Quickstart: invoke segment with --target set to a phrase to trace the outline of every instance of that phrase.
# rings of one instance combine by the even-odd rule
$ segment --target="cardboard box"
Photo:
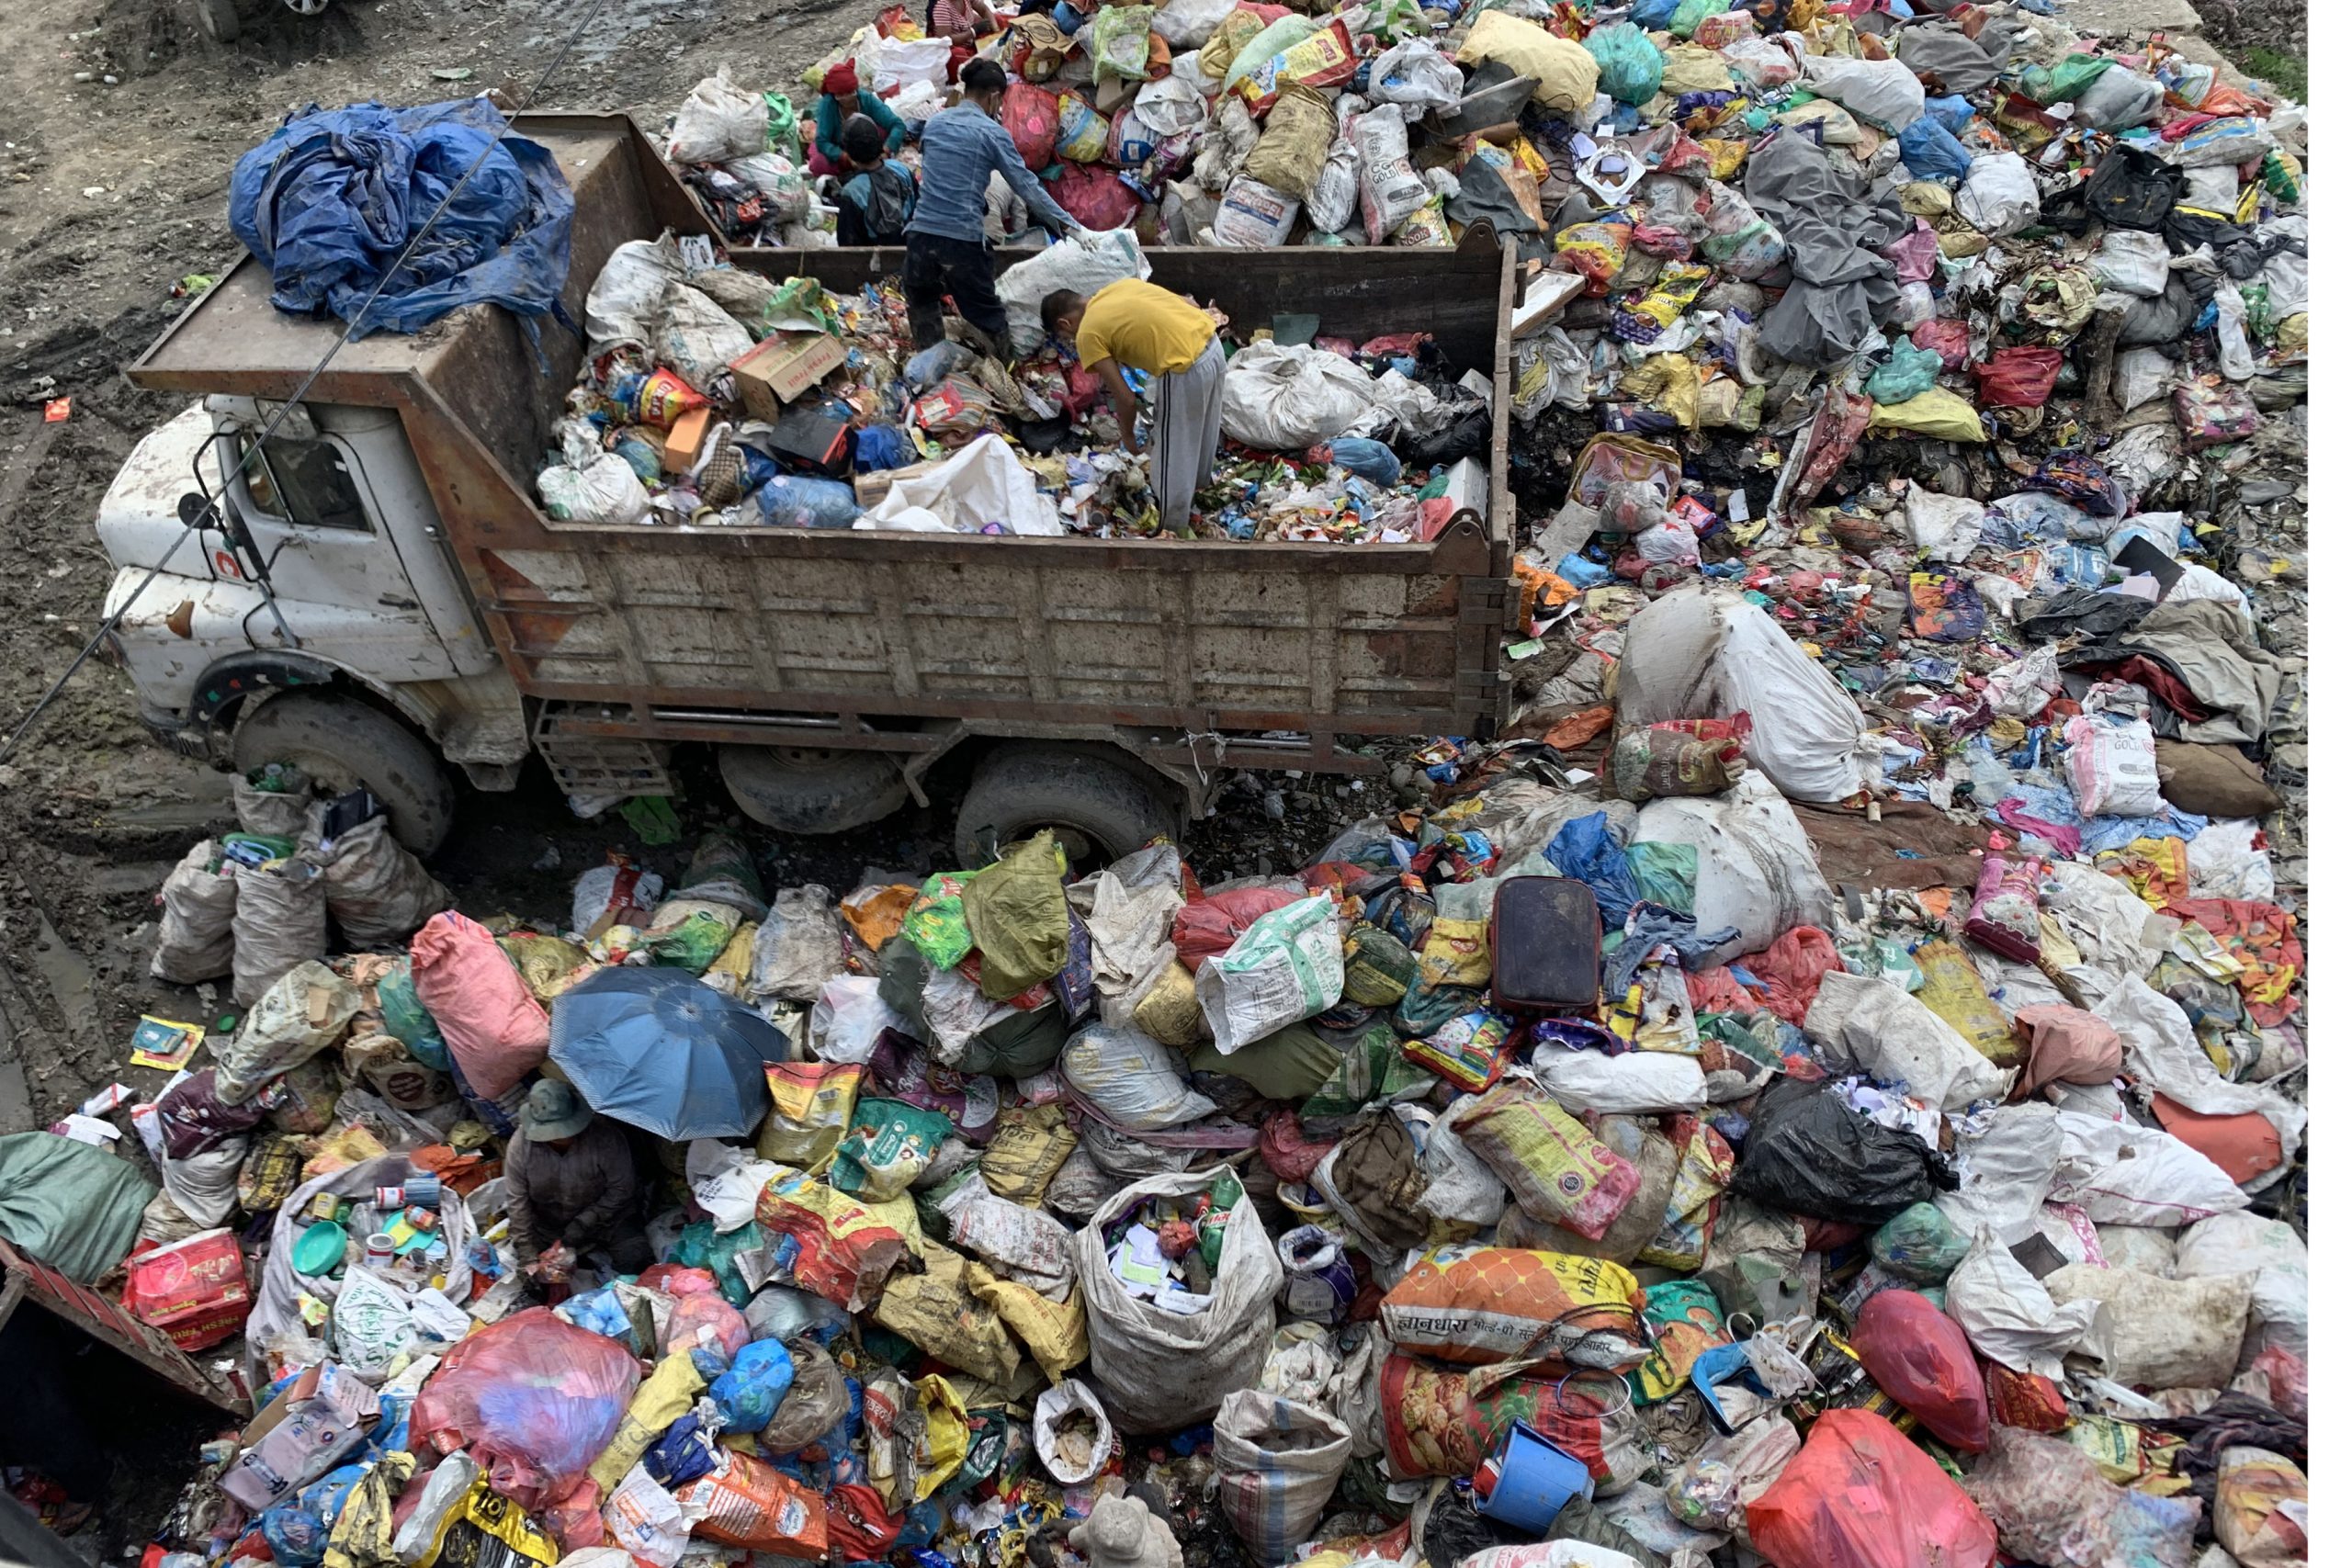
[[[676,474],[689,471],[699,455],[714,419],[714,412],[708,405],[685,411],[673,424],[665,435],[661,462],[663,472]]]
[[[731,364],[739,396],[753,419],[774,423],[784,408],[846,362],[847,353],[840,340],[828,333],[780,333],[772,334]]]
[[[222,1477],[220,1489],[250,1512],[257,1514],[330,1470],[362,1441],[379,1413],[377,1392],[338,1364],[327,1362],[304,1371],[257,1415],[240,1436],[245,1450]]]

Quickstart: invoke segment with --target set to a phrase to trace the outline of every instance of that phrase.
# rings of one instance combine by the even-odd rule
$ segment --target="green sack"
[[[698,976],[707,969],[726,946],[736,927],[707,910],[696,910],[674,926],[649,939],[645,946],[657,965],[684,968]]]
[[[1331,1123],[1347,1119],[1374,1103],[1418,1099],[1434,1086],[1435,1075],[1407,1059],[1395,1030],[1385,1021],[1376,1021],[1358,1032],[1352,1040],[1331,1042],[1341,1053],[1338,1066],[1298,1104],[1298,1113],[1308,1136],[1320,1137],[1341,1130]]]
[[[993,1001],[1005,1001],[1058,975],[1069,960],[1069,914],[1062,882],[1068,863],[1050,830],[1042,830],[969,879],[963,895],[964,915],[973,943],[981,953],[979,985],[985,997]]]
[[[2112,59],[2082,54],[2071,54],[2054,67],[2033,66],[2024,73],[2020,84],[2027,96],[2041,105],[2075,102],[2102,74],[2116,63]]]
[[[1655,1349],[1629,1379],[1634,1405],[1647,1405],[1669,1398],[1689,1384],[1691,1365],[1707,1350],[1732,1342],[1733,1337],[1724,1326],[1723,1310],[1713,1292],[1697,1279],[1668,1280],[1645,1288],[1642,1315]]]
[[[1920,1201],[1901,1212],[1870,1235],[1869,1246],[1872,1258],[1887,1272],[1917,1284],[1939,1285],[1970,1250],[1970,1242],[1933,1202]]]
[[[1139,81],[1148,72],[1152,22],[1157,11],[1152,5],[1105,6],[1095,14],[1091,48],[1094,63],[1093,81],[1098,85],[1114,77]]]
[[[897,1197],[909,1189],[953,1134],[955,1124],[947,1115],[888,1098],[861,1098],[831,1168],[831,1185],[842,1193],[866,1201],[881,1201]]]
[[[1295,1023],[1225,1055],[1205,1042],[1191,1051],[1190,1065],[1193,1071],[1222,1074],[1241,1079],[1268,1100],[1292,1101],[1315,1090],[1340,1067],[1343,1055],[1303,1023]]]
[[[123,1259],[137,1236],[144,1209],[156,1191],[128,1161],[89,1145],[41,1131],[0,1136],[0,1237],[80,1283],[94,1283]]]
[[[1394,1022],[1399,1032],[1408,1039],[1427,1039],[1452,1020],[1480,1006],[1484,992],[1479,988],[1453,985],[1430,985],[1424,981],[1418,970],[1406,994],[1393,1010]]]
[[[787,96],[779,92],[771,91],[763,94],[768,118],[768,151],[786,156],[796,164],[806,162],[800,141],[798,114]]]
[[[1731,0],[1680,0],[1674,12],[1668,28],[1678,39],[1690,39],[1702,21],[1712,17],[1724,14],[1731,9]]]
[[[967,1044],[959,1070],[968,1074],[1013,1078],[1026,1077],[1048,1069],[1059,1056],[1070,1031],[1068,1020],[1058,1004],[1050,1003],[1029,1011],[1017,1011],[980,1031]]]
[[[1368,1007],[1390,1007],[1402,999],[1419,968],[1414,954],[1393,933],[1361,920],[1351,928],[1343,944],[1344,973],[1343,994],[1347,999]]]
[[[1667,60],[1641,28],[1622,21],[1596,29],[1583,39],[1584,46],[1600,69],[1600,88],[1618,103],[1637,107],[1658,95]]]

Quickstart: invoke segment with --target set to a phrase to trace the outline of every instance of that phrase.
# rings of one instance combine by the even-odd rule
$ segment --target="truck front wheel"
[[[956,835],[957,863],[970,868],[984,865],[1018,841],[1043,829],[1053,829],[1073,867],[1102,864],[1139,850],[1157,836],[1179,837],[1183,819],[1167,788],[1115,749],[1041,743],[1014,743],[999,746],[977,765],[958,814]]]
[[[454,790],[432,747],[400,720],[355,697],[297,691],[272,698],[243,715],[231,741],[232,759],[239,773],[249,773],[272,761],[296,763],[332,794],[364,784],[386,806],[394,836],[419,857],[431,854],[446,839],[454,820]]]
[[[723,783],[739,807],[753,820],[778,831],[798,834],[835,833],[876,822],[902,807],[910,795],[898,765],[886,754],[875,751],[730,745],[718,747],[718,763]]]

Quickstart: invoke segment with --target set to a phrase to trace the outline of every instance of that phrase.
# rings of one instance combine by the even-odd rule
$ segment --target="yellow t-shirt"
[[[1074,344],[1081,365],[1091,367],[1106,356],[1148,375],[1165,375],[1189,367],[1216,335],[1213,318],[1173,292],[1139,279],[1124,279],[1107,285],[1091,299]]]

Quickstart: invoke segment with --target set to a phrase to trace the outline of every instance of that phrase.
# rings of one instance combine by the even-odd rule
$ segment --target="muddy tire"
[[[886,752],[731,745],[717,748],[720,777],[738,807],[752,819],[778,831],[800,834],[834,833],[871,824],[899,810],[908,800],[908,791],[898,766]]]
[[[272,761],[290,761],[301,767],[331,795],[363,784],[387,807],[394,837],[418,856],[429,855],[444,841],[454,821],[455,790],[434,749],[401,720],[357,698],[297,691],[275,697],[243,715],[231,742],[232,760],[238,772],[246,773]]]
[[[216,43],[225,44],[234,41],[240,35],[242,28],[235,0],[192,0],[198,25],[205,34]]]
[[[998,747],[977,765],[957,816],[956,842],[958,864],[969,867],[984,865],[1015,842],[1047,827],[1057,831],[1074,867],[1102,865],[1142,848],[1156,836],[1179,837],[1184,819],[1169,789],[1125,754],[1113,750],[1015,742]]]

